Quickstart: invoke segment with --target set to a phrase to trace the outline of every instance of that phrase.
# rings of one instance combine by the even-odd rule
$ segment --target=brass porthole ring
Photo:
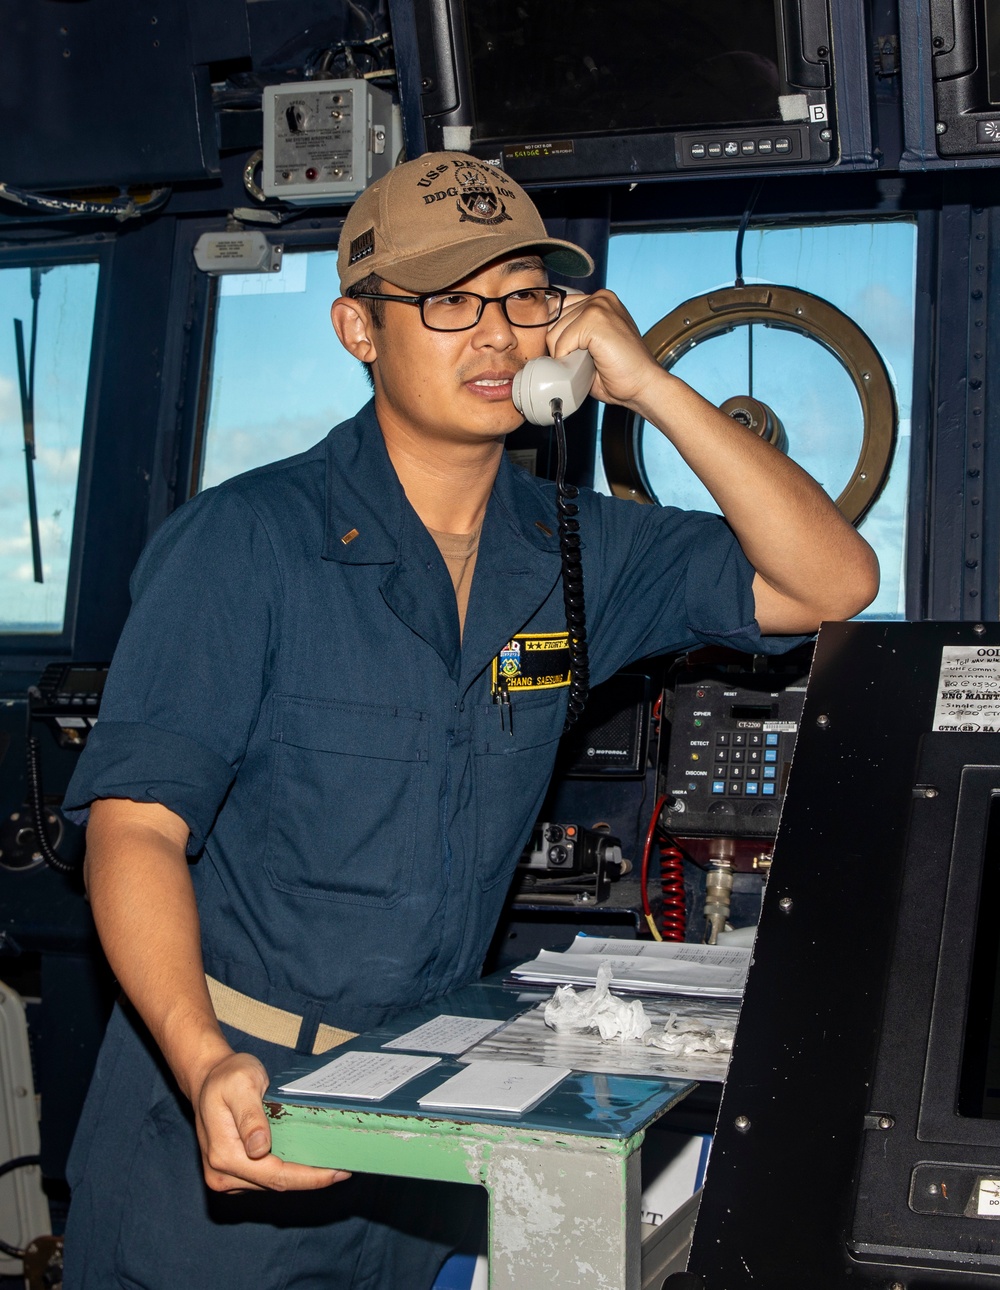
[[[642,339],[658,363],[668,371],[685,353],[698,344],[751,323],[797,332],[824,346],[844,366],[856,390],[863,413],[862,449],[849,481],[835,503],[851,524],[857,525],[875,502],[886,482],[896,441],[897,413],[895,397],[885,364],[865,332],[850,318],[826,300],[794,288],[767,284],[722,289],[688,300],[656,323]],[[643,422],[640,416],[620,406],[608,405],[603,418],[602,449],[605,470],[613,495],[647,503],[658,502],[644,470],[640,441]]]

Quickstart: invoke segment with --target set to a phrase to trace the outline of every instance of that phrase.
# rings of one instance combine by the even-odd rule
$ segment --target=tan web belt
[[[219,1021],[261,1040],[274,1043],[293,1049],[297,1046],[303,1018],[298,1014],[261,1002],[226,985],[206,974],[207,985],[215,1013]],[[319,1055],[355,1037],[355,1033],[320,1022],[312,1047],[312,1054]]]

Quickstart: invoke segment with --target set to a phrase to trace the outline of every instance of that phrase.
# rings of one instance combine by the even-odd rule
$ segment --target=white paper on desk
[[[448,1014],[443,1014],[397,1038],[382,1045],[383,1049],[400,1049],[413,1052],[429,1052],[457,1056],[506,1024],[504,1020],[467,1017]]]
[[[547,981],[556,984],[594,985],[601,962],[609,963],[613,974],[612,988],[654,993],[737,998],[742,994],[752,950],[746,947],[714,946],[680,942],[648,942],[609,938],[578,936],[569,948],[561,952],[542,950],[534,960],[513,969],[512,976],[522,983]]]
[[[340,1098],[379,1101],[415,1077],[438,1063],[440,1058],[390,1054],[379,1052],[354,1051],[342,1055],[308,1075],[280,1087],[279,1091],[299,1095],[318,1095]]]
[[[476,1061],[418,1100],[422,1108],[504,1112],[516,1114],[523,1113],[535,1105],[572,1071],[567,1067],[542,1067],[533,1063],[502,1061]]]

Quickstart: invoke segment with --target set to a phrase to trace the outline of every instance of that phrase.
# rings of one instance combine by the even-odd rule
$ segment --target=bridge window
[[[360,364],[342,348],[330,323],[330,305],[340,295],[335,250],[286,253],[280,273],[224,276],[220,280],[210,400],[195,488],[207,488],[239,473],[308,449],[325,436],[329,429],[354,414],[367,401],[371,393]]]
[[[69,571],[99,269],[97,263],[48,264],[0,267],[0,632],[7,634],[58,634],[64,629]]]
[[[878,553],[883,579],[878,598],[862,618],[905,618],[905,545],[914,343],[916,226],[908,220],[750,229],[742,249],[745,284],[778,284],[815,295],[835,306],[865,333],[882,358],[898,406],[898,431],[885,485],[858,527]],[[750,394],[772,410],[787,434],[788,452],[835,498],[850,481],[863,444],[864,413],[849,372],[827,346],[784,326],[736,326],[688,349],[669,368],[715,404]],[[611,238],[607,284],[621,297],[644,334],[684,301],[733,287],[735,230],[628,232]],[[641,423],[634,441],[655,500],[686,508],[719,511],[711,497],[668,442],[654,427]],[[610,491],[601,460],[597,464],[597,487]]]

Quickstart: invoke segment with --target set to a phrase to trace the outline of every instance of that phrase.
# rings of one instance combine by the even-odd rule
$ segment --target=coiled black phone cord
[[[556,472],[558,529],[562,570],[563,593],[567,626],[571,675],[568,705],[564,728],[564,733],[576,722],[585,707],[589,691],[589,659],[586,629],[583,574],[577,505],[574,499],[579,495],[577,487],[565,482],[567,450],[561,399],[555,398],[550,404],[555,432],[557,451],[557,468]]]
[[[76,872],[80,864],[66,861],[59,856],[49,838],[45,821],[44,799],[41,778],[39,741],[30,734],[27,738],[27,784],[31,817],[38,851],[47,865],[53,869],[67,874]]]

